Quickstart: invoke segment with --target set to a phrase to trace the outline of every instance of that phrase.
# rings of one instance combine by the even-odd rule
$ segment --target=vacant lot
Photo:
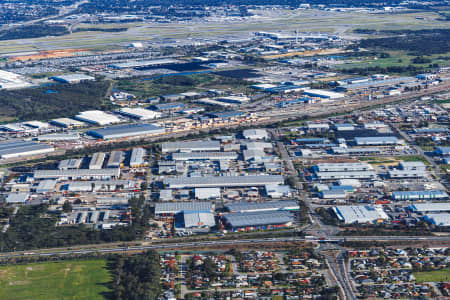
[[[450,268],[445,268],[447,269],[433,271],[425,272],[414,272],[413,274],[418,282],[436,282],[447,281],[447,283],[450,279]]]
[[[111,276],[106,267],[106,260],[86,260],[84,261],[69,261],[27,264],[28,265],[17,265],[5,267],[0,267],[0,299],[6,300],[39,299],[51,300],[56,299],[87,299],[91,300],[100,299],[105,299],[104,295],[111,291],[107,285],[111,280]]]

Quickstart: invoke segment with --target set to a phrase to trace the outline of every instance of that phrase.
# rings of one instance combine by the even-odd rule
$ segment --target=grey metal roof
[[[243,202],[232,203],[226,206],[229,211],[236,212],[254,211],[261,210],[271,210],[298,209],[299,207],[297,201],[293,200],[287,200],[285,201],[270,201],[257,203]]]
[[[214,216],[212,213],[208,212],[202,212],[198,213],[194,212],[195,213],[189,212],[184,212],[183,214],[184,220],[184,224],[186,228],[195,227],[202,227],[206,226],[210,227],[215,226],[215,221]]]
[[[248,176],[215,176],[193,177],[186,177],[164,178],[164,184],[172,188],[191,187],[209,187],[242,186],[261,186],[269,184],[282,184],[284,181],[283,177],[279,175],[252,175]]]
[[[443,203],[423,203],[413,204],[408,207],[413,211],[418,212],[431,212],[446,211],[450,211],[450,202],[445,202]]]
[[[168,142],[162,143],[162,152],[166,152],[187,151],[219,151],[220,149],[220,142],[218,141],[182,141],[178,142]]]
[[[55,180],[44,180],[40,182],[39,182],[38,186],[36,189],[37,192],[45,192],[50,191],[54,189],[57,183],[57,181]]]
[[[87,133],[92,136],[103,139],[110,139],[117,138],[134,136],[150,134],[164,133],[165,129],[159,126],[151,124],[133,124],[129,125],[121,125],[106,127],[101,129],[88,131]]]
[[[109,168],[105,169],[85,169],[63,170],[34,170],[34,178],[37,179],[55,178],[68,177],[79,177],[102,176],[106,176],[104,177],[113,176],[118,177],[120,174],[120,168]]]
[[[175,160],[232,160],[237,159],[238,155],[236,152],[219,152],[207,151],[204,151],[200,152],[189,152],[173,153],[172,155],[172,159]]]
[[[29,195],[28,193],[9,193],[6,198],[6,203],[26,203],[24,202],[28,199]]]
[[[140,165],[144,163],[144,159],[145,151],[143,148],[133,148],[130,159],[130,166]]]
[[[155,214],[173,214],[178,213],[183,211],[204,212],[211,212],[213,208],[211,202],[167,202],[163,203],[155,203]]]
[[[373,167],[366,163],[320,163],[316,165],[317,170],[321,172],[348,171],[358,171],[371,170],[374,168]]]
[[[358,205],[356,206],[338,206],[334,208],[335,211],[339,218],[346,223],[349,224],[357,222],[360,223],[373,222],[379,219],[388,219],[388,216],[383,212],[381,207],[372,206],[368,205]]]
[[[13,154],[17,154],[40,150],[53,150],[53,147],[50,146],[46,144],[42,144],[30,141],[11,141],[13,142],[8,142],[0,143],[0,157]]]
[[[234,228],[241,227],[262,226],[267,225],[271,225],[284,224],[293,221],[293,217],[291,213],[284,211],[265,211],[263,212],[234,213],[224,214],[224,217],[229,224]]]
[[[371,145],[390,144],[397,144],[399,140],[398,139],[397,137],[393,136],[377,136],[375,137],[355,137],[354,141],[355,139],[356,144],[361,145]]]
[[[392,195],[394,199],[398,199],[413,198],[413,199],[418,198],[416,199],[425,198],[446,198],[449,196],[446,192],[438,190],[428,190],[424,191],[393,191]]]

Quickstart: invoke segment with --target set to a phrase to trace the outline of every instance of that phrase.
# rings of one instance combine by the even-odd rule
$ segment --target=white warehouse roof
[[[118,111],[122,114],[126,116],[142,120],[146,120],[160,118],[162,113],[154,111],[142,108],[122,108]]]
[[[102,111],[96,110],[90,110],[92,111],[88,111],[80,112],[77,116],[76,114],[75,118],[82,121],[99,125],[107,125],[121,122],[121,119],[111,114],[106,113]]]
[[[216,176],[194,177],[182,177],[168,178],[164,179],[164,184],[172,188],[185,188],[208,187],[220,187],[243,186],[262,186],[270,184],[282,184],[284,181],[283,177],[278,175],[252,175],[248,176]]]
[[[382,206],[374,205],[376,206],[366,205],[361,205],[359,206],[337,206],[333,208],[333,209],[340,220],[347,224],[358,223],[365,223],[369,222],[371,223],[381,219],[385,220],[389,219],[388,215],[384,212]]]

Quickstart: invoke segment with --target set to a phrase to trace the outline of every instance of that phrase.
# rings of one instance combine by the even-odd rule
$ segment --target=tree
[[[64,212],[67,213],[72,212],[72,204],[67,200],[66,200],[63,205],[63,207],[62,207]]]

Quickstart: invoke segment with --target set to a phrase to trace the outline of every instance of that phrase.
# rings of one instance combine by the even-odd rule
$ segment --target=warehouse
[[[356,137],[354,138],[356,145],[360,146],[369,145],[396,145],[401,143],[401,142],[397,137],[393,136],[378,136],[376,137]]]
[[[77,116],[76,114],[75,119],[85,122],[97,125],[108,125],[121,122],[121,119],[111,114],[106,113],[102,111],[96,110],[90,110],[92,111],[88,111],[80,112]]]
[[[265,185],[265,192],[268,197],[274,198],[291,197],[292,193],[291,192],[291,188],[287,185],[269,184],[271,185]]]
[[[72,142],[79,141],[80,139],[80,135],[79,137],[78,133],[63,133],[59,134],[53,134],[39,135],[37,138],[38,141],[57,142]]]
[[[171,155],[173,160],[177,161],[200,160],[210,160],[214,161],[225,160],[234,160],[238,158],[238,154],[235,152],[212,152],[214,151],[209,152],[205,151],[206,152],[186,152],[174,153]]]
[[[5,201],[8,204],[24,204],[29,200],[30,194],[26,193],[10,193],[6,196]]]
[[[195,194],[195,199],[204,200],[213,199],[217,199],[221,197],[221,192],[220,188],[195,188],[194,192]]]
[[[362,205],[360,206],[337,206],[333,208],[334,211],[339,220],[346,224],[361,223],[379,223],[389,219],[388,215],[384,212],[382,206],[372,205]]]
[[[246,103],[250,101],[250,98],[249,98],[245,96],[226,96],[224,97],[220,97],[216,99],[218,101],[233,104],[242,104]]]
[[[283,201],[277,201],[257,202],[259,203],[251,202],[240,202],[232,203],[225,206],[229,212],[237,212],[241,213],[248,212],[252,212],[275,211],[295,211],[300,209],[299,205],[298,205],[297,201],[293,200],[287,200]]]
[[[164,178],[164,184],[170,188],[186,188],[209,187],[234,187],[257,186],[262,186],[270,184],[282,184],[284,181],[283,177],[278,175],[252,175],[248,176],[215,176],[193,177],[186,177]]]
[[[109,169],[101,169],[97,170],[93,169],[87,169],[65,170],[34,170],[34,179],[48,179],[69,180],[84,179],[82,180],[91,179],[98,179],[103,180],[112,179],[116,179],[120,177],[120,169],[107,168]]]
[[[144,157],[146,152],[145,153],[145,149],[141,148],[133,148],[130,159],[130,167],[133,168],[139,167],[144,165],[145,163]]]
[[[106,154],[102,152],[98,152],[98,153],[93,154],[89,164],[89,169],[94,170],[102,169]]]
[[[331,150],[333,154],[350,155],[360,155],[377,154],[381,153],[381,149],[376,147],[355,147],[351,148],[343,147],[332,147],[332,149]]]
[[[424,220],[436,226],[449,227],[450,227],[450,213],[446,213],[442,214],[428,214],[424,216]]]
[[[392,194],[392,198],[395,200],[425,200],[444,199],[448,198],[448,194],[445,192],[438,190],[429,190],[427,191],[394,191]]]
[[[110,68],[119,69],[137,68],[148,67],[159,66],[165,64],[170,64],[177,63],[178,61],[174,59],[168,58],[165,58],[161,59],[149,60],[133,61],[129,61],[121,63],[110,64],[109,66]]]
[[[333,190],[323,190],[319,192],[319,194],[320,198],[325,199],[345,199],[347,196],[347,194],[345,190],[341,189],[335,189]]]
[[[373,171],[344,171],[340,172],[316,172],[315,175],[317,179],[322,180],[343,179],[375,179],[377,176],[375,172]]]
[[[245,114],[243,112],[235,111],[225,111],[223,112],[215,112],[207,113],[206,115],[212,118],[215,118],[225,120],[234,119],[240,117],[241,117]]]
[[[144,135],[150,135],[161,134],[165,133],[165,129],[161,127],[151,124],[134,124],[130,125],[122,125],[107,127],[102,129],[87,131],[88,134],[97,138],[108,140],[109,139],[114,139],[132,137]]]
[[[152,108],[153,109],[160,112],[165,112],[176,111],[181,110],[185,108],[185,104],[180,102],[174,102],[170,103],[165,103],[153,105]]]
[[[81,165],[83,160],[81,159],[67,159],[59,162],[58,167],[59,171],[60,170],[79,169]]]
[[[83,74],[67,74],[65,75],[53,76],[49,78],[55,81],[72,84],[79,83],[83,81],[95,81],[95,77],[90,76]]]
[[[248,130],[244,130],[243,133],[244,138],[254,140],[259,140],[268,139],[268,134],[266,130],[264,129],[246,129]]]
[[[82,122],[73,119],[67,118],[57,118],[59,119],[54,119],[50,121],[50,123],[56,126],[67,128],[76,128],[85,126],[86,124]]]
[[[124,158],[124,154],[123,151],[114,151],[110,154],[106,167],[109,168],[119,168],[122,166],[122,162]]]
[[[398,166],[401,170],[408,171],[418,171],[425,172],[426,170],[426,166],[423,162],[419,161],[409,161],[405,162],[403,161],[399,163]]]
[[[294,219],[293,215],[289,212],[285,211],[263,211],[259,212],[228,213],[223,215],[223,222],[225,227],[233,231],[246,231],[258,229],[272,229],[281,228],[285,227],[292,226]]]
[[[211,202],[165,202],[163,203],[155,203],[155,215],[174,215],[181,212],[213,212],[213,206]]]
[[[142,108],[120,108],[119,113],[128,117],[140,120],[147,120],[159,118],[161,117],[161,113],[159,112],[154,111]]]
[[[216,226],[214,215],[210,212],[195,212],[183,211],[175,216],[175,230],[180,231],[178,230],[183,230],[187,229],[192,230],[198,233],[201,232],[208,232],[210,228]]]
[[[182,152],[205,151],[220,151],[220,141],[181,141],[179,142],[166,142],[162,143],[162,153],[173,152]]]
[[[36,193],[41,193],[41,194],[50,192],[54,190],[56,186],[57,182],[56,180],[52,180],[48,179],[50,180],[44,180],[39,182],[38,186],[36,188]]]
[[[425,203],[413,204],[407,207],[409,208],[407,209],[415,213],[425,214],[428,213],[439,213],[450,212],[450,202],[445,202],[443,203]]]
[[[437,155],[444,156],[449,156],[450,154],[450,147],[436,147],[435,152]]]
[[[303,92],[303,94],[308,96],[313,97],[325,99],[331,99],[331,100],[335,99],[339,99],[344,97],[345,96],[344,94],[335,92],[322,90],[314,89],[304,89]]]
[[[353,171],[368,171],[373,170],[373,167],[366,163],[320,163],[315,166],[315,170],[319,172],[334,172]]]
[[[34,142],[24,141],[11,141],[9,142],[4,142],[0,143],[0,158],[4,159],[8,159],[22,157],[26,156],[41,155],[55,151],[53,147],[46,144],[42,144]]]
[[[396,169],[392,170],[389,170],[388,173],[389,177],[393,179],[400,178],[422,178],[427,176],[427,174],[425,171],[419,170],[415,171],[409,170],[401,170]]]
[[[25,77],[22,76],[14,73],[2,70],[0,70],[0,89],[19,89],[29,87],[31,86],[31,83],[27,82]]]
[[[67,186],[67,190],[70,192],[82,192],[103,191],[114,191],[120,189],[131,189],[135,188],[137,184],[135,181],[125,180],[100,180],[98,181],[74,181],[70,182]]]

